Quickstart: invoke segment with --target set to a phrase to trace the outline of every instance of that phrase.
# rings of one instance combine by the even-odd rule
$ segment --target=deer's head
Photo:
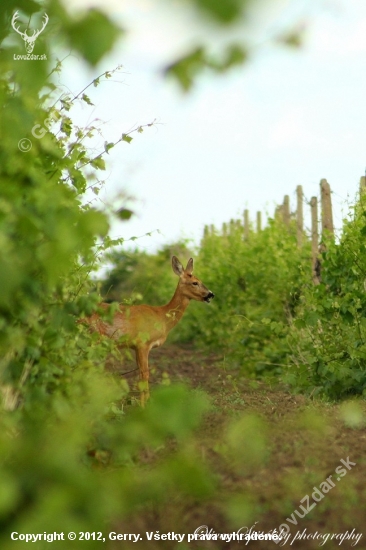
[[[27,35],[27,31],[23,32],[20,31],[19,27],[16,27],[16,22],[19,16],[18,11],[16,11],[12,18],[12,26],[15,31],[22,37],[25,43],[25,46],[27,53],[32,53],[34,48],[35,42],[41,32],[43,31],[47,24],[49,19],[47,14],[44,14],[43,18],[44,18],[43,24],[41,30],[33,30],[33,34],[30,36]]]
[[[212,298],[214,298],[214,294],[197,278],[193,274],[193,259],[190,258],[185,269],[184,268],[176,256],[172,256],[172,267],[175,274],[179,276],[179,287],[183,295],[189,299],[193,299],[199,301],[204,301],[209,303]]]

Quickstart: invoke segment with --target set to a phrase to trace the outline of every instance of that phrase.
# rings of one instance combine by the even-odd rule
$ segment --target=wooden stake
[[[318,204],[317,197],[312,197],[310,202],[311,208],[311,232],[312,254],[312,262],[313,280],[314,284],[320,284],[320,274],[319,270],[320,266],[318,255],[318,248],[319,244],[318,233]]]
[[[244,211],[244,239],[248,241],[249,239],[249,211],[250,210],[246,209]]]
[[[284,224],[288,227],[290,226],[290,208],[289,195],[285,195],[283,205],[283,220]]]
[[[257,232],[260,232],[262,230],[262,226],[261,213],[259,210],[257,213],[256,221],[257,219],[256,225],[257,223]]]
[[[366,189],[366,176],[362,176],[360,179],[360,194],[365,193]]]
[[[331,197],[331,191],[330,186],[326,179],[322,179],[320,183],[321,192],[322,214],[322,237],[323,241],[327,235],[333,237],[334,235],[334,230],[332,210]]]
[[[297,208],[296,212],[297,230],[297,244],[299,248],[301,248],[303,243],[303,193],[302,186],[298,185],[296,190],[297,196]]]

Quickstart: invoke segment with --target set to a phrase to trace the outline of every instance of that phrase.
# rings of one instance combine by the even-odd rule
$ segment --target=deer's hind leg
[[[149,367],[148,362],[149,348],[145,346],[136,348],[136,359],[137,365],[139,369],[140,379],[140,396],[141,406],[144,407],[146,403],[149,398]]]

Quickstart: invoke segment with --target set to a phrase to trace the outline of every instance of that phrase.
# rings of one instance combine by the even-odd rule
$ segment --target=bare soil
[[[244,379],[225,369],[223,357],[187,347],[169,345],[153,351],[150,356],[152,386],[165,382],[183,382],[192,387],[204,390],[212,399],[212,407],[197,435],[203,459],[215,476],[219,490],[213,500],[197,502],[174,502],[170,506],[145,512],[139,517],[119,526],[120,532],[192,533],[200,526],[205,525],[214,533],[231,533],[240,527],[256,525],[256,530],[267,533],[285,523],[291,528],[291,535],[288,541],[277,545],[299,549],[328,548],[350,548],[355,542],[355,536],[365,533],[355,547],[361,550],[366,548],[366,456],[366,425],[345,419],[344,405],[321,402],[301,395],[292,395],[286,388],[272,387],[264,383]],[[248,413],[262,417],[266,444],[265,456],[256,462],[250,461],[252,441],[242,447],[244,466],[239,467],[221,451],[230,424]],[[123,542],[123,548],[160,548],[185,550],[189,548],[228,549],[250,547],[259,550],[277,547],[273,541],[204,541],[178,543],[171,541],[144,541],[134,543]],[[330,477],[335,486],[329,485],[329,492],[305,515],[301,508],[314,504],[311,493]],[[236,519],[227,513],[224,503],[236,495],[244,499],[242,520],[240,524],[240,507],[237,506]],[[340,478],[335,471],[337,467],[342,466],[341,459],[353,463]],[[366,403],[359,399],[356,404],[366,417]],[[293,541],[296,533],[302,533],[302,539]],[[354,538],[340,540],[348,532]],[[328,533],[328,541],[312,537],[325,537]],[[131,373],[127,378],[133,377],[137,373]]]

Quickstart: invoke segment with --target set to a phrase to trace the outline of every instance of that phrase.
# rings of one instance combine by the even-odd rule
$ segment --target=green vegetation
[[[194,251],[196,273],[208,287],[214,290],[216,297],[209,310],[192,303],[189,312],[173,333],[171,341],[189,343],[220,352],[225,358],[225,368],[249,377],[268,377],[286,382],[295,390],[336,399],[355,394],[363,394],[366,386],[365,283],[366,267],[364,254],[366,227],[365,200],[363,194],[345,224],[340,241],[336,243],[330,240],[321,256],[321,283],[315,286],[312,281],[310,241],[306,240],[301,250],[297,246],[294,222],[288,229],[280,220],[270,220],[266,228],[258,233],[251,232],[248,240],[243,238],[243,226],[238,222],[232,223],[226,236],[214,229],[206,234],[198,250]],[[167,302],[175,287],[168,266],[170,252],[182,248],[178,242],[152,255],[136,252],[125,255],[115,251],[110,257],[115,266],[104,282],[104,289],[126,291],[126,296],[140,289],[139,301],[154,304]],[[121,271],[121,261],[125,268],[122,286],[118,278]],[[191,252],[183,249],[182,254]]]
[[[59,61],[53,68],[47,62],[13,58],[19,51],[18,37],[12,36],[4,42],[0,55],[0,240],[0,384],[1,406],[0,429],[0,544],[3,549],[14,547],[10,532],[94,531],[145,506],[150,506],[176,495],[191,495],[198,500],[209,495],[213,487],[210,474],[197,462],[189,442],[191,433],[207,408],[207,398],[198,392],[190,395],[184,387],[164,388],[156,392],[154,402],[148,412],[137,410],[125,415],[126,398],[129,389],[126,383],[104,373],[105,359],[113,351],[111,343],[90,334],[75,320],[96,310],[101,297],[94,291],[90,273],[97,267],[96,257],[122,240],[113,241],[108,237],[109,217],[85,199],[89,188],[97,194],[101,184],[99,174],[105,167],[103,156],[119,142],[131,142],[131,136],[124,133],[116,143],[108,142],[100,153],[93,148],[94,127],[80,128],[73,123],[72,110],[76,102],[92,103],[85,90],[74,97],[59,90],[52,77],[63,69]],[[42,6],[53,22],[38,39],[35,53],[44,52],[50,57],[49,44],[57,28],[58,41],[80,52],[89,64],[95,65],[110,49],[120,32],[102,12],[92,10],[74,20],[55,0]],[[163,445],[170,436],[180,442],[179,450],[146,469],[138,459],[140,454]],[[1,22],[2,37],[9,34],[14,5],[6,3]],[[39,10],[37,2],[23,0],[17,5],[27,16]],[[112,72],[105,72],[91,82],[94,87],[111,77]],[[124,220],[132,214],[124,207],[114,214]],[[98,40],[89,42],[98,27]],[[69,549],[70,542],[65,540],[63,546]],[[44,540],[36,548],[49,544]],[[90,540],[89,547],[99,544]]]
[[[192,317],[192,330],[210,348],[223,348],[230,366],[252,375],[278,374],[283,382],[290,383],[293,389],[336,399],[352,394],[363,394],[366,386],[365,309],[365,277],[366,271],[365,248],[366,220],[365,199],[363,194],[344,224],[340,240],[336,243],[330,239],[326,240],[326,249],[321,256],[321,283],[315,286],[311,279],[311,255],[308,240],[300,251],[297,247],[294,228],[287,229],[284,224],[272,220],[264,230],[258,234],[252,233],[248,241],[244,241],[242,228],[233,230],[228,236],[210,235],[205,238],[199,251],[200,274],[216,292],[215,315],[206,316],[204,311],[196,309]]]
[[[196,308],[191,318],[191,335],[198,333],[198,337],[204,344],[222,349],[232,367],[240,369],[242,373],[256,376],[265,373],[277,374],[281,372],[289,350],[286,338],[303,285],[308,284],[311,275],[310,252],[308,243],[301,249],[297,248],[295,227],[291,224],[290,231],[280,220],[269,220],[268,226],[260,233],[250,232],[248,241],[243,239],[243,227],[237,224],[231,224],[227,237],[217,233],[206,235],[199,250],[199,274],[216,295],[214,306],[216,311],[210,315],[200,309]]]
[[[172,340],[189,343],[219,351],[224,355],[231,369],[239,369],[244,375],[280,374],[286,363],[290,350],[287,339],[303,287],[311,285],[311,255],[309,242],[300,250],[297,246],[295,227],[292,223],[290,230],[279,220],[269,220],[268,226],[259,233],[252,231],[248,240],[243,239],[243,227],[238,223],[232,223],[226,236],[215,230],[204,237],[198,250],[193,252],[195,260],[195,273],[215,294],[215,299],[209,307],[204,307],[200,304],[191,303],[187,314],[172,334]],[[174,289],[169,266],[170,252],[182,247],[178,243],[149,256],[138,252],[129,254],[116,252],[108,256],[114,265],[103,284],[104,292],[115,297],[114,289],[126,290],[127,297],[137,289],[141,292],[139,299],[144,303],[158,304],[168,300]],[[121,266],[124,266],[123,278],[120,282]],[[182,254],[191,254],[183,249]]]
[[[365,249],[366,219],[365,198],[363,194],[351,213],[349,220],[345,220],[340,242],[336,244],[331,241],[327,243],[327,250],[322,255],[321,285],[307,285],[301,297],[301,304],[298,309],[296,318],[289,336],[289,344],[291,348],[291,357],[290,366],[285,378],[295,389],[322,395],[335,399],[352,394],[366,394],[366,293],[365,289],[366,261]]]
[[[266,427],[289,395],[273,395],[252,379],[250,388],[260,387],[254,398],[243,377],[281,376],[298,391],[304,390],[333,398],[364,391],[365,383],[364,338],[365,218],[362,200],[338,244],[329,244],[322,260],[322,284],[312,286],[309,244],[298,250],[294,232],[273,219],[261,233],[251,232],[248,242],[242,239],[242,228],[234,224],[226,237],[216,232],[206,236],[195,255],[197,275],[217,294],[210,307],[194,303],[173,336],[174,340],[205,347],[206,363],[177,353],[153,367],[153,377],[159,377],[150,405],[141,411],[126,381],[104,371],[107,357],[122,361],[112,343],[90,333],[76,320],[97,310],[100,297],[89,274],[98,268],[97,258],[107,255],[115,267],[101,287],[106,297],[159,304],[169,300],[177,284],[169,266],[171,253],[189,257],[186,243],[166,247],[155,255],[110,251],[124,240],[111,241],[108,234],[111,215],[127,221],[131,214],[127,207],[107,214],[86,200],[88,191],[98,194],[106,153],[120,142],[130,143],[132,136],[123,133],[117,142],[107,141],[100,153],[92,148],[95,127],[77,128],[71,112],[77,101],[89,106],[92,101],[85,89],[75,97],[59,92],[54,79],[62,64],[18,59],[20,38],[9,34],[11,16],[18,7],[26,17],[39,11],[40,5],[32,0],[5,1],[1,15],[0,38],[5,38],[0,54],[0,433],[0,547],[5,550],[15,547],[9,533],[88,532],[117,530],[142,532],[146,529],[185,532],[207,522],[210,511],[226,532],[267,514],[272,500],[279,524],[283,515],[290,514],[304,494],[325,478],[322,453],[313,448],[305,465],[317,471],[304,474],[300,458],[312,440],[334,439],[306,399],[310,413],[285,426],[277,424],[275,437]],[[35,53],[50,55],[50,40],[77,51],[92,68],[110,51],[121,32],[102,11],[94,10],[73,17],[55,0],[42,3],[52,22],[38,39]],[[197,7],[225,24],[233,23],[249,2],[236,1],[222,11],[222,2],[194,2]],[[354,477],[343,493],[321,505],[325,517],[334,501],[344,513],[363,499]],[[303,434],[296,442],[293,466],[301,469],[280,479],[290,448],[287,442],[277,463],[271,461],[287,430],[293,441],[299,428]],[[186,89],[206,61],[201,54],[171,68]],[[341,411],[350,437],[364,426],[364,410],[351,402]],[[219,71],[245,58],[241,50],[232,50],[228,59],[214,68]],[[168,381],[180,377],[183,364],[195,389]],[[267,480],[273,471],[277,482],[269,487],[258,485],[262,474]],[[225,356],[225,371],[217,367],[212,351]],[[107,71],[92,81],[94,87],[111,77]],[[326,456],[327,471],[334,466],[332,456]],[[98,541],[88,540],[88,547],[101,547]],[[72,544],[67,540],[57,546],[69,549]],[[48,546],[48,541],[37,543],[37,550]],[[301,481],[296,489],[295,473]],[[39,138],[32,132],[37,124]]]

